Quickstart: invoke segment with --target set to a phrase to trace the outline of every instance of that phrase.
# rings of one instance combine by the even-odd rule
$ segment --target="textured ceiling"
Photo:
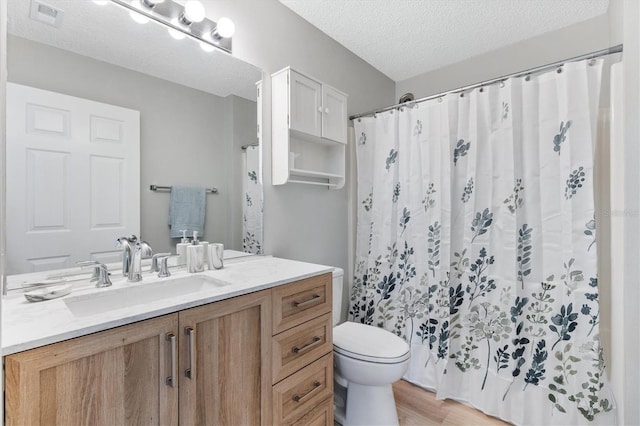
[[[396,82],[509,45],[544,33],[562,28],[606,13],[610,0],[280,0],[283,4]]]
[[[260,70],[223,52],[216,51],[209,53],[203,51],[195,41],[187,39],[177,40],[171,38],[165,28],[153,22],[142,25],[136,23],[128,16],[128,12],[111,3],[102,7],[89,0],[43,0],[44,3],[64,11],[62,24],[59,29],[28,18],[31,0],[8,0],[8,29],[9,33],[160,78],[223,97],[233,94],[252,100],[256,99],[254,83],[262,78]]]

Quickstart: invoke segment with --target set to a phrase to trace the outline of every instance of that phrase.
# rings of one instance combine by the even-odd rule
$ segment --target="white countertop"
[[[87,283],[75,285],[72,293],[68,296],[52,300],[34,303],[27,302],[21,290],[13,290],[3,301],[2,316],[2,355],[8,355],[41,346],[155,317],[272,287],[332,271],[331,267],[271,257],[249,256],[225,261],[225,268],[218,270],[213,270],[191,275],[183,269],[171,270],[172,275],[168,278],[157,278],[155,273],[146,272],[142,281],[137,283],[128,283],[124,277],[112,278],[113,286],[106,288],[98,289]],[[65,299],[97,295],[101,296],[109,296],[110,292],[151,284],[197,276],[207,277],[221,284],[179,295],[175,297],[165,298],[142,304],[130,304],[124,307],[114,306],[106,312],[76,316],[68,307]],[[153,285],[148,285],[149,291],[153,291]]]

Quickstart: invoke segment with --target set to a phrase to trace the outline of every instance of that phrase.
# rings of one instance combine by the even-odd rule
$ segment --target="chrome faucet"
[[[134,234],[129,237],[122,237],[117,240],[118,246],[123,248],[123,276],[126,276],[130,282],[136,282],[142,280],[142,274],[141,259],[152,256],[152,250],[150,245],[145,241],[137,242],[137,238]]]

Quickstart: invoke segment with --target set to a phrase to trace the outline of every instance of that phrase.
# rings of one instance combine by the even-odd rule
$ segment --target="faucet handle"
[[[165,278],[170,276],[171,274],[168,267],[168,260],[170,257],[174,257],[178,255],[175,255],[170,254],[160,258],[160,269],[158,275],[159,278]]]
[[[108,287],[112,285],[112,283],[109,277],[109,273],[108,269],[106,265],[97,261],[90,260],[88,261],[83,261],[77,262],[81,267],[82,270],[88,267],[93,267],[94,271],[93,275],[89,282],[97,281],[96,287]]]
[[[151,259],[151,265],[150,272],[159,272],[160,270],[159,266],[158,265],[158,258],[163,257],[167,257],[171,256],[171,253],[157,253],[159,254],[154,254]]]
[[[101,263],[95,260],[87,260],[83,261],[78,261],[75,263],[81,267],[81,269],[86,269],[86,267],[91,266],[96,266],[100,264]],[[97,281],[99,278],[98,268],[97,270],[97,267],[94,271],[90,281],[91,282]]]

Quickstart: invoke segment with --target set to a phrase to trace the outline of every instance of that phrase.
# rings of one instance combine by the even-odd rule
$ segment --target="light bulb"
[[[94,3],[101,6],[108,4],[110,2],[107,0],[93,0]]]
[[[185,38],[186,36],[185,34],[179,31],[172,28],[168,28],[168,32],[172,38],[173,38],[177,40],[181,40]]]
[[[140,24],[146,24],[150,20],[142,14],[132,11],[129,12],[131,18],[136,22]],[[141,8],[141,4],[139,0],[132,0],[130,4],[136,8],[136,9],[140,9]]]
[[[201,41],[199,44],[200,44],[201,49],[205,51],[206,52],[212,52],[215,50],[214,46],[211,45],[207,43]]]
[[[183,14],[186,19],[191,22],[201,22],[205,17],[205,11],[204,7],[200,1],[196,0],[188,0],[184,6],[184,10]]]
[[[235,31],[235,25],[232,20],[226,17],[221,17],[217,24],[215,31],[217,35],[223,38],[231,38]]]

